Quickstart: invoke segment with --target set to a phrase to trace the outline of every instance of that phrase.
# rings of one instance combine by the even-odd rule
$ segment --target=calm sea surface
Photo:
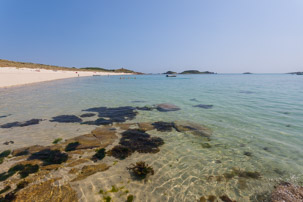
[[[220,75],[179,75],[175,78],[167,78],[163,75],[138,76],[134,79],[122,79],[118,76],[104,77],[87,77],[62,80],[6,89],[0,89],[0,116],[10,115],[0,119],[0,125],[16,121],[25,121],[33,118],[46,119],[38,125],[5,129],[0,129],[0,150],[19,148],[36,144],[49,145],[56,137],[69,138],[87,133],[96,127],[71,123],[66,124],[49,122],[52,117],[65,114],[82,115],[81,110],[93,107],[146,106],[162,103],[173,103],[182,109],[174,112],[140,111],[134,120],[128,122],[183,121],[189,121],[204,125],[212,129],[213,134],[206,148],[204,139],[200,137],[176,132],[159,132],[155,130],[148,133],[164,139],[165,143],[157,154],[135,154],[119,163],[108,171],[96,174],[93,180],[88,180],[73,186],[81,190],[80,195],[81,201],[89,201],[100,200],[100,196],[96,193],[101,189],[109,189],[112,185],[120,183],[128,188],[129,192],[134,194],[138,201],[196,201],[202,196],[214,195],[218,196],[226,194],[231,198],[238,201],[257,201],[272,190],[274,185],[283,180],[297,183],[302,185],[303,181],[303,76],[271,74],[257,75]],[[144,160],[154,168],[155,174],[146,182],[131,181],[126,167],[138,160]],[[234,170],[257,172],[262,176],[258,179],[241,177],[227,179],[223,177]],[[199,104],[214,105],[211,109],[192,107]],[[2,142],[13,140],[14,144],[3,146]]]

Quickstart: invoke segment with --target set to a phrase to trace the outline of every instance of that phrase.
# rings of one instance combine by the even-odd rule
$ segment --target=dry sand
[[[120,73],[104,72],[82,71],[70,71],[56,70],[58,71],[53,70],[37,69],[24,68],[4,67],[0,67],[0,88],[16,86],[20,85],[29,84],[40,82],[49,81],[68,78],[78,77],[78,74],[81,78],[83,76],[87,76],[100,75],[104,76],[111,75],[129,75],[126,73]]]

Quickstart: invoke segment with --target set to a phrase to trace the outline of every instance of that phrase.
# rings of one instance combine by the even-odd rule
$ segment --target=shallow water
[[[140,111],[134,120],[129,122],[145,122],[185,120],[205,125],[214,131],[210,141],[199,137],[174,131],[170,132],[159,132],[155,130],[147,133],[163,138],[165,143],[157,154],[142,154],[136,153],[112,167],[107,171],[99,173],[73,185],[78,191],[78,195],[82,201],[89,201],[100,200],[103,196],[97,193],[100,189],[107,190],[113,185],[124,186],[133,194],[138,201],[196,201],[202,196],[214,195],[219,196],[226,194],[235,201],[247,201],[255,199],[256,195],[270,192],[275,184],[282,180],[294,182],[299,184],[303,184],[303,150],[302,146],[303,142],[303,77],[292,75],[273,74],[261,75],[252,75],[179,75],[175,78],[167,78],[162,75],[138,76],[134,79],[119,79],[119,76],[103,77],[86,77],[62,80],[6,89],[0,89],[0,117],[6,115],[10,116],[0,118],[0,125],[16,121],[25,121],[34,118],[45,119],[40,124],[30,126],[5,129],[0,128],[0,151],[7,149],[12,149],[35,144],[48,145],[56,138],[60,137],[66,139],[87,133],[97,126],[81,125],[77,123],[62,123],[48,122],[52,117],[65,114],[79,115],[84,114],[81,110],[93,107],[148,106],[161,103],[173,103],[182,109],[174,112]],[[133,180],[126,168],[129,164],[143,159],[154,168],[155,174],[144,182]],[[260,179],[237,177],[226,179],[222,175],[232,172],[232,168],[244,171],[258,171],[261,175]],[[199,104],[214,106],[210,109],[192,107]],[[14,140],[14,144],[5,145],[1,144],[9,140]],[[118,193],[114,193],[113,199],[121,197]],[[115,161],[113,157],[109,157],[104,161]],[[203,148],[207,142],[212,148]],[[251,156],[244,155],[244,152],[250,152]],[[94,120],[93,116],[84,120]]]

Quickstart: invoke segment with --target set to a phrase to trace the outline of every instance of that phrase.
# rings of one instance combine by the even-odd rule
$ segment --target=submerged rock
[[[299,202],[303,201],[303,187],[294,185],[286,182],[284,182],[277,186],[271,195],[271,201],[274,202]]]
[[[196,107],[205,109],[209,109],[213,108],[213,105],[212,105],[198,104],[200,105],[195,105],[192,107]]]
[[[40,123],[41,120],[42,122],[42,119],[33,119],[23,122],[13,122],[4,124],[0,126],[0,128],[6,128],[19,127],[23,127],[32,125],[36,125]]]
[[[142,123],[138,123],[139,129],[146,131],[153,130],[154,128],[154,127],[151,123],[145,122],[140,122]]]
[[[83,122],[81,121],[83,120],[78,117],[74,115],[62,115],[54,117],[53,116],[52,120],[49,121],[51,122],[67,123],[78,123]]]
[[[108,125],[113,123],[113,120],[109,120],[102,118],[98,118],[97,120],[93,121],[88,121],[81,123],[83,124],[90,125],[94,125],[98,126],[103,125]]]
[[[36,152],[40,151],[47,148],[48,147],[37,145],[32,145],[34,146],[19,148],[21,149],[15,149],[12,153],[13,156],[20,156],[32,154]]]
[[[123,132],[119,143],[120,145],[115,146],[110,152],[109,150],[109,154],[119,159],[124,159],[136,151],[140,153],[155,153],[159,151],[158,147],[164,144],[164,140],[158,137],[152,137],[143,130],[137,129],[130,129],[128,130]]]
[[[109,156],[110,155],[118,159],[122,160],[129,156],[133,153],[131,149],[125,146],[121,145],[116,145],[116,146],[112,148],[109,152]]]
[[[164,103],[162,104],[158,104],[156,105],[156,109],[161,112],[177,111],[181,109],[177,106],[173,104]]]
[[[104,171],[108,169],[109,169],[109,165],[108,167],[105,163],[100,163],[102,164],[92,165],[87,165],[83,167],[81,171],[76,178],[72,180],[72,182],[81,180],[86,178],[91,175],[95,174],[95,173]]]
[[[189,132],[193,134],[194,135],[205,137],[210,137],[212,135],[212,131],[208,128],[202,125],[190,122],[184,121],[175,121],[174,124],[175,129],[179,132]]]
[[[82,124],[97,125],[106,125],[111,124],[114,122],[125,122],[126,120],[130,120],[134,119],[137,114],[137,113],[135,110],[136,108],[129,106],[124,106],[126,107],[109,108],[105,107],[101,107],[91,108],[84,110],[83,111],[97,112],[100,119],[95,120],[97,121],[91,121],[85,122]]]
[[[38,159],[43,161],[44,163],[44,165],[56,164],[60,164],[68,160],[68,154],[64,153],[60,152],[62,151],[56,150],[45,149],[38,152],[31,154],[31,156],[27,159],[29,160]]]
[[[0,118],[5,118],[9,116],[11,116],[11,114],[6,114],[8,115],[1,115]]]
[[[153,126],[155,126],[153,127],[159,131],[164,132],[168,132],[172,131],[172,130],[174,127],[174,123],[170,122],[166,122],[161,121],[153,123],[152,124]]]
[[[96,115],[95,113],[85,113],[79,116],[82,118],[91,117],[92,117]]]
[[[65,202],[78,201],[77,195],[75,191],[73,190],[69,184],[63,185],[62,186],[54,185],[55,179],[52,179],[47,181],[29,186],[17,192],[15,201],[25,201],[46,202]]]
[[[149,106],[145,106],[143,107],[136,107],[137,110],[150,111],[151,111],[155,108]]]
[[[137,151],[140,153],[156,153],[160,150],[159,149],[158,147],[164,144],[164,142],[161,138],[157,137],[150,137],[150,135],[141,130],[137,129],[131,129],[122,133],[122,138],[121,138],[119,143],[124,146],[128,147],[130,149],[134,152]]]

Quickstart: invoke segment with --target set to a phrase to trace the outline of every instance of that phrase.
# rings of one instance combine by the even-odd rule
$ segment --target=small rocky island
[[[216,74],[214,72],[204,71],[206,72],[201,72],[197,70],[187,70],[180,73],[181,74]]]
[[[253,74],[250,72],[245,72],[242,74]]]
[[[163,74],[177,74],[177,72],[171,71],[167,71],[167,72]]]
[[[303,75],[303,72],[292,72],[290,73],[287,74],[299,75]]]

